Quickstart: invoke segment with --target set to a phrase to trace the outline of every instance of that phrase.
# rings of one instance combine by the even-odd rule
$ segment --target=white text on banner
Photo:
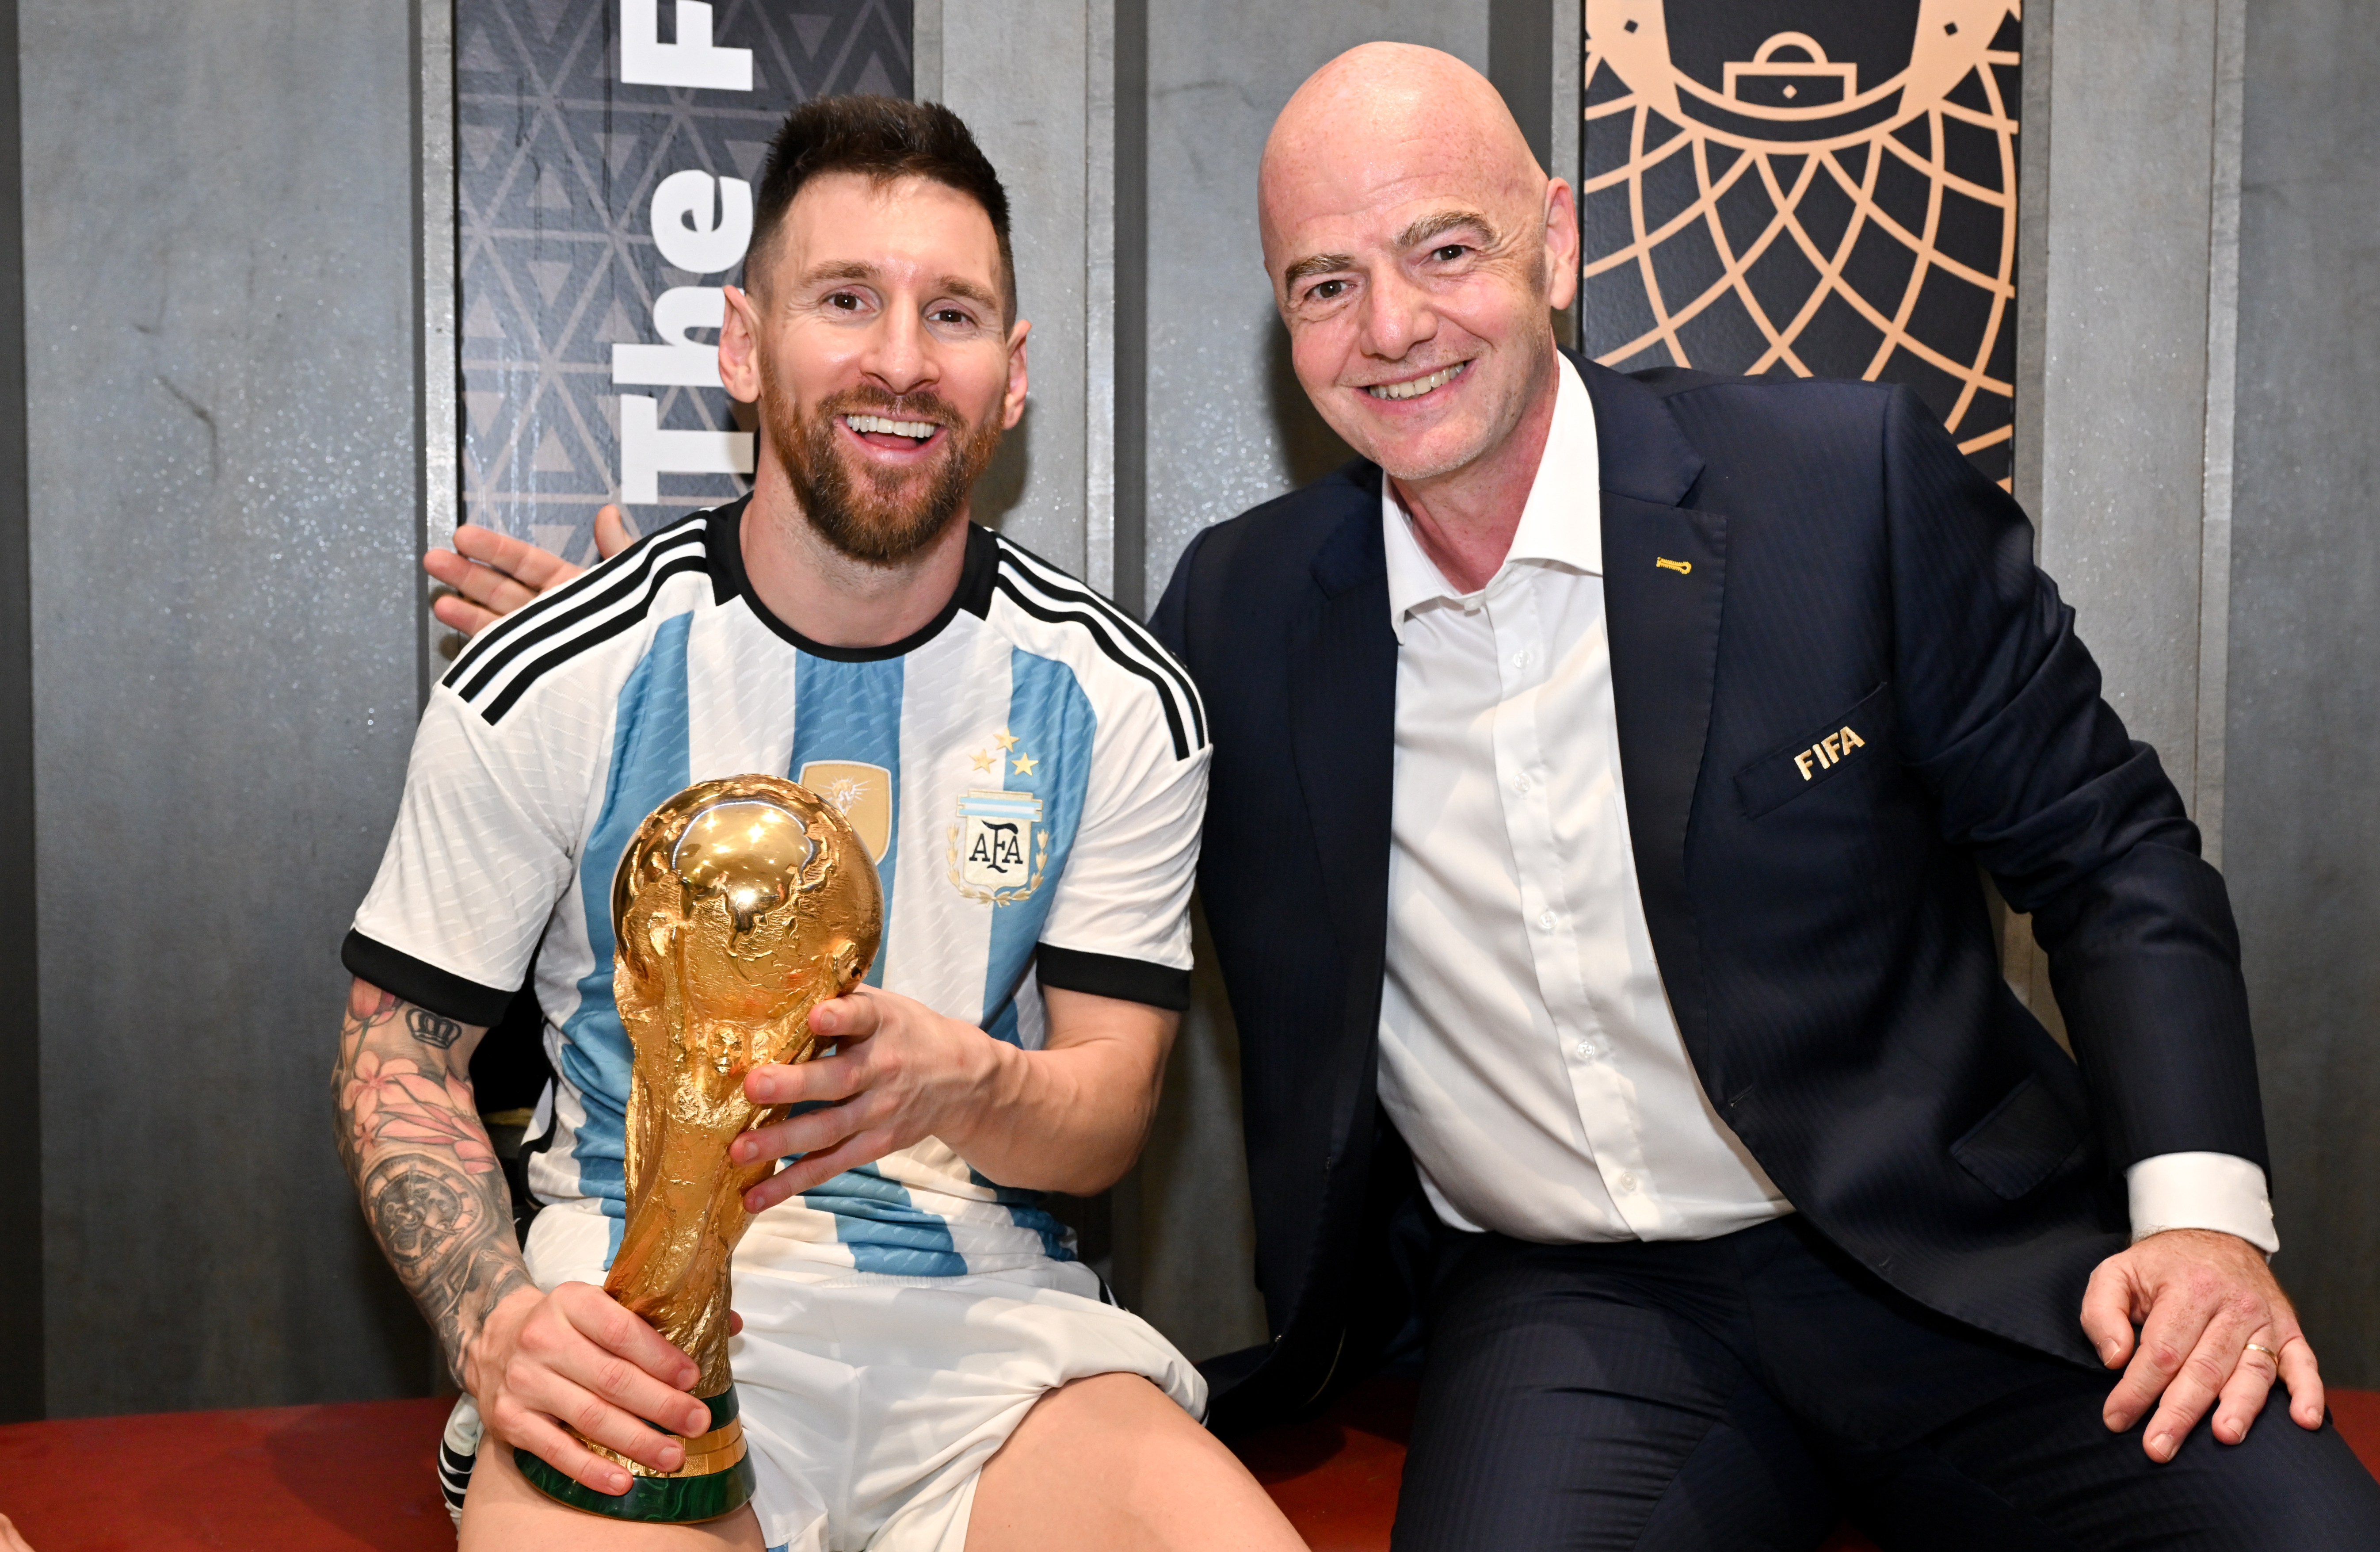
[[[650,396],[624,395],[620,397],[621,501],[633,504],[657,505],[659,474],[752,473],[755,467],[755,438],[752,434],[731,431],[659,429],[657,399]]]
[[[715,47],[712,43],[712,6],[698,0],[675,0],[676,43],[662,44],[659,40],[658,0],[621,0],[621,79],[626,83],[745,92],[752,91],[752,53],[750,49]]]

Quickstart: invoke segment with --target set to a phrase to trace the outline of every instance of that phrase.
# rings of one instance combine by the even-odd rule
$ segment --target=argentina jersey
[[[791,776],[841,808],[875,857],[885,900],[885,935],[867,980],[1029,1050],[1044,1039],[1043,985],[1180,1008],[1188,1003],[1189,907],[1208,760],[1204,715],[1185,673],[1138,625],[1070,577],[979,527],[969,530],[960,586],[938,617],[909,638],[881,648],[844,649],[811,642],[770,614],[752,593],[740,556],[744,502],[679,520],[481,632],[436,688],[417,736],[397,824],[342,955],[353,974],[424,1008],[470,1024],[493,1024],[533,963],[552,1076],[528,1177],[537,1199],[606,1214],[615,1252],[625,1216],[625,1125],[631,1051],[612,996],[611,879],[626,842],[650,810],[691,783],[755,771]],[[755,1219],[740,1252],[922,1277],[999,1271],[1073,1255],[1070,1237],[1030,1192],[1000,1186],[932,1138],[772,1207]]]

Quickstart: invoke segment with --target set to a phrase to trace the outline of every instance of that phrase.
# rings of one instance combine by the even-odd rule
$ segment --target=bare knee
[[[1227,1449],[1152,1383],[1138,1375],[1117,1373],[1080,1378],[1044,1394],[983,1470],[978,1484],[968,1531],[967,1552],[1026,1552],[1053,1546],[1281,1552],[1304,1546],[1263,1489]]]
[[[1202,1432],[1182,1409],[1146,1377],[1133,1373],[1111,1373],[1077,1378],[1041,1395],[1010,1441],[1032,1429],[1038,1434],[1059,1433],[1103,1439],[1115,1443],[1131,1443],[1151,1428],[1170,1434],[1178,1426],[1192,1432]]]

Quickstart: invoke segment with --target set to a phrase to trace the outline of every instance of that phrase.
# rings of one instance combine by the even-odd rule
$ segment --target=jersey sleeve
[[[416,736],[399,813],[378,873],[342,948],[342,959],[351,973],[429,1010],[472,1025],[493,1025],[521,984],[552,911],[574,874],[576,829],[564,816],[580,806],[555,787],[551,745],[533,717],[517,715],[492,727],[448,688],[436,689]]]
[[[1082,827],[1069,856],[1041,935],[1037,971],[1041,984],[1177,1009],[1188,1007],[1192,959],[1189,909],[1203,822],[1210,750],[1203,742],[1182,752],[1157,696],[1144,693],[1121,699],[1101,719]]]

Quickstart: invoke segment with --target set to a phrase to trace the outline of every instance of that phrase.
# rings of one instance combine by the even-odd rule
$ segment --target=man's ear
[[[1002,425],[1004,430],[1014,429],[1020,421],[1026,401],[1028,383],[1026,341],[1031,326],[1030,322],[1020,319],[1012,327],[1009,336],[1008,378],[1003,398]]]
[[[758,402],[761,386],[758,358],[759,320],[755,303],[741,288],[731,285],[722,287],[726,305],[718,347],[720,380],[733,399],[747,403]]]
[[[1549,181],[1546,202],[1546,242],[1549,310],[1559,312],[1568,308],[1575,298],[1579,281],[1581,239],[1574,196],[1567,181],[1556,178]]]

